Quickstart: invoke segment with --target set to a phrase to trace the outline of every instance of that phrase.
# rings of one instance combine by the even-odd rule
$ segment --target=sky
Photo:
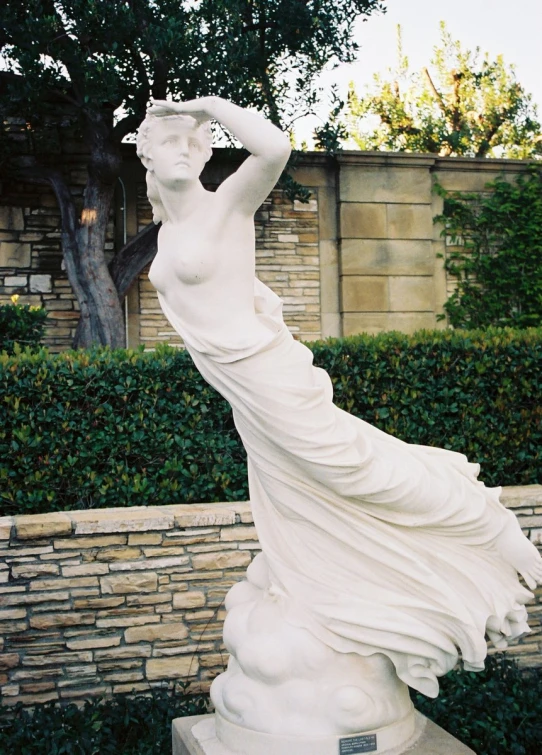
[[[323,73],[320,84],[326,89],[333,83],[338,83],[342,95],[346,94],[349,81],[353,80],[359,93],[364,85],[371,83],[373,72],[383,72],[396,62],[396,28],[399,23],[402,28],[404,54],[408,55],[411,71],[429,64],[433,48],[440,40],[439,21],[445,21],[453,38],[461,41],[463,47],[470,49],[480,47],[482,53],[488,52],[492,58],[502,54],[506,63],[515,65],[518,80],[538,106],[538,115],[542,117],[542,0],[470,0],[456,0],[445,2],[437,0],[382,0],[388,12],[371,16],[364,22],[356,22],[355,38],[361,47],[357,62]],[[308,117],[297,122],[295,131],[298,140],[308,138],[318,119]],[[321,115],[327,114],[329,107],[323,107]]]

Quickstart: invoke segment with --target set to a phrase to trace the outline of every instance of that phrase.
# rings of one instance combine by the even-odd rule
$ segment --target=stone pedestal
[[[413,744],[400,748],[384,749],[379,745],[377,732],[376,737],[371,733],[355,736],[337,738],[335,745],[331,744],[330,755],[358,755],[358,753],[373,753],[377,755],[447,755],[477,755],[472,750],[425,717],[417,714],[418,733],[422,732]],[[172,725],[173,755],[258,755],[255,750],[245,749],[234,751],[226,747],[216,738],[215,715],[208,715],[174,719]],[[299,755],[299,747],[284,749],[284,745],[277,741],[277,748],[272,755]],[[304,740],[300,740],[300,748]]]

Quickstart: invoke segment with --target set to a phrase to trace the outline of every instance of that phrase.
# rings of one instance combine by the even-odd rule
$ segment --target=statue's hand
[[[177,102],[162,100],[151,99],[151,104],[147,109],[147,113],[158,117],[175,115],[176,114],[188,115],[194,118],[200,124],[210,120],[212,116],[210,114],[207,106],[209,105],[212,98],[208,97],[198,99],[190,100],[183,102]]]

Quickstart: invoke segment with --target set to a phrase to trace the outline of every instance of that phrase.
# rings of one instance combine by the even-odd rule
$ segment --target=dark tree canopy
[[[119,293],[104,260],[105,230],[121,162],[120,143],[138,127],[150,97],[188,99],[215,93],[245,106],[253,106],[286,128],[297,116],[311,111],[317,100],[316,76],[327,63],[354,60],[357,48],[353,35],[354,20],[383,9],[380,0],[4,0],[0,28],[0,48],[5,69],[15,75],[3,77],[0,93],[0,111],[4,125],[0,137],[0,159],[3,173],[15,173],[29,180],[50,182],[55,191],[62,215],[64,260],[70,281],[81,307],[81,320],[75,345],[97,343],[124,345]],[[60,171],[49,156],[58,151],[58,134],[68,130],[88,151],[88,179],[82,208],[77,207]],[[120,252],[115,269],[116,280],[132,280],[152,254],[155,234],[148,233],[139,243],[137,255],[128,248]],[[34,158],[16,159],[22,145]],[[140,250],[147,244],[147,256]]]

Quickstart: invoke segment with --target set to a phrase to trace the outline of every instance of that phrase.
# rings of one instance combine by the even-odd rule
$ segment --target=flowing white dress
[[[291,599],[289,622],[301,624],[335,651],[365,655],[384,653],[392,660],[401,679],[411,686],[434,695],[438,689],[437,677],[454,667],[460,649],[464,663],[471,669],[481,669],[486,655],[485,629],[489,619],[499,646],[527,631],[525,603],[533,595],[519,583],[516,570],[503,559],[494,543],[513,515],[499,503],[499,488],[489,489],[476,479],[479,469],[459,453],[405,443],[336,407],[332,400],[332,384],[326,372],[313,366],[311,350],[293,339],[283,321],[281,300],[257,278],[255,284],[255,320],[244,333],[232,333],[230,341],[217,343],[212,333],[198,332],[158,297],[165,315],[183,340],[201,374],[232,406],[235,424],[247,452],[250,497],[254,520],[273,584]]]

